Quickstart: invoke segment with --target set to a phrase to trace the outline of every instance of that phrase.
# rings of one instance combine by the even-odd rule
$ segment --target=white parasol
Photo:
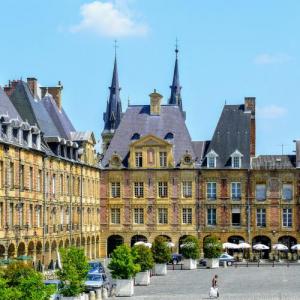
[[[255,245],[254,244],[253,249],[256,250],[260,251],[264,250],[268,250],[269,248],[269,247],[263,244],[259,243]]]
[[[141,241],[137,241],[139,242],[135,242],[134,245],[135,246],[141,245],[145,245],[145,242]]]
[[[153,247],[151,246],[153,245],[149,242],[145,243],[145,246],[149,248]]]
[[[299,251],[300,249],[300,244],[296,244],[292,246],[291,249],[292,250],[294,250]]]
[[[226,242],[222,244],[224,250],[225,249],[238,249],[238,245],[233,243],[227,242]]]
[[[288,247],[282,244],[278,243],[279,244],[274,244],[272,247],[272,249],[279,251],[283,251],[288,250]]]
[[[176,245],[172,242],[167,242],[167,246],[170,248],[172,248]]]
[[[243,242],[237,245],[239,249],[247,249],[251,248],[251,245],[245,242]]]

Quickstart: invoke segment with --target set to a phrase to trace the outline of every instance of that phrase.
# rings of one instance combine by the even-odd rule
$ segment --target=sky
[[[63,106],[78,131],[92,130],[99,140],[103,126],[103,114],[109,94],[114,58],[114,40],[117,40],[117,53],[122,104],[125,112],[129,98],[130,104],[149,104],[149,94],[155,89],[164,96],[163,102],[168,103],[175,59],[175,43],[178,38],[180,83],[182,87],[183,106],[186,113],[186,122],[193,140],[209,140],[212,136],[225,102],[229,104],[241,104],[248,95],[256,97],[257,117],[257,154],[292,154],[295,148],[293,140],[300,139],[300,124],[299,120],[300,102],[300,1],[254,0],[250,1],[230,0],[120,0],[116,1],[60,0],[0,0],[0,85],[4,86],[9,80],[36,76],[42,86],[54,86],[60,80],[63,85]]]

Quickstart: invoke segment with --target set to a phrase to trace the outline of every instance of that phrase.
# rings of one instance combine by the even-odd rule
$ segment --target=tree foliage
[[[205,238],[204,243],[204,254],[205,258],[218,258],[220,255],[222,251],[222,245],[221,243],[216,236],[209,236]]]
[[[171,259],[171,251],[167,244],[167,242],[166,238],[159,236],[160,237],[156,237],[154,242],[153,242],[151,250],[152,250],[153,258],[155,262],[155,263],[162,264],[169,262]]]
[[[60,251],[62,264],[62,270],[58,270],[57,274],[62,283],[61,289],[61,293],[65,296],[76,296],[80,294],[80,293],[84,291],[84,285],[88,272],[90,268],[86,257],[83,249],[78,248],[74,247],[70,247],[65,249],[61,247]]]
[[[183,241],[182,245],[181,246],[181,252],[184,257],[188,259],[198,259],[200,256],[200,251],[199,242],[197,238],[193,236],[187,236]]]
[[[134,252],[135,259],[135,263],[139,264],[141,268],[141,272],[144,272],[152,268],[154,264],[153,256],[151,251],[147,246],[143,245],[137,245],[132,248],[132,252]]]
[[[109,263],[108,267],[111,271],[111,274],[114,279],[130,279],[134,277],[141,269],[140,265],[136,263],[137,258],[137,254],[136,251],[132,251],[127,245],[120,245],[114,250],[112,254],[110,263]]]
[[[55,292],[55,288],[51,286],[47,286],[44,284],[42,275],[36,271],[30,266],[22,262],[16,262],[9,265],[0,275],[0,299],[3,300],[9,299],[20,300],[48,300],[53,293]]]

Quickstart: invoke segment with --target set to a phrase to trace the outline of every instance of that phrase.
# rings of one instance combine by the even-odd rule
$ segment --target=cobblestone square
[[[274,267],[268,266],[258,267],[253,266],[251,267],[209,269],[185,270],[168,270],[167,276],[153,276],[151,279],[151,285],[147,287],[135,286],[135,295],[132,300],[177,299],[188,300],[197,299],[209,299],[208,295],[213,275],[218,273],[219,279],[219,287],[220,295],[219,299],[263,299],[277,299],[300,299],[300,266],[280,266]]]

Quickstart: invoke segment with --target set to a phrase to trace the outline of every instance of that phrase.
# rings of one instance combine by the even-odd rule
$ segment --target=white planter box
[[[140,272],[136,274],[135,281],[135,285],[141,285],[146,286],[150,284],[150,271],[146,271],[144,272]]]
[[[197,260],[191,259],[184,259],[183,262],[183,267],[185,270],[189,270],[196,269],[197,267]]]
[[[125,296],[129,297],[134,295],[134,280],[132,279],[116,279],[116,296]]]
[[[218,258],[215,258],[211,259],[206,259],[207,263],[207,267],[210,268],[219,268],[219,260]]]
[[[154,269],[154,274],[160,276],[162,275],[166,275],[167,273],[167,265],[165,264],[155,264]]]

